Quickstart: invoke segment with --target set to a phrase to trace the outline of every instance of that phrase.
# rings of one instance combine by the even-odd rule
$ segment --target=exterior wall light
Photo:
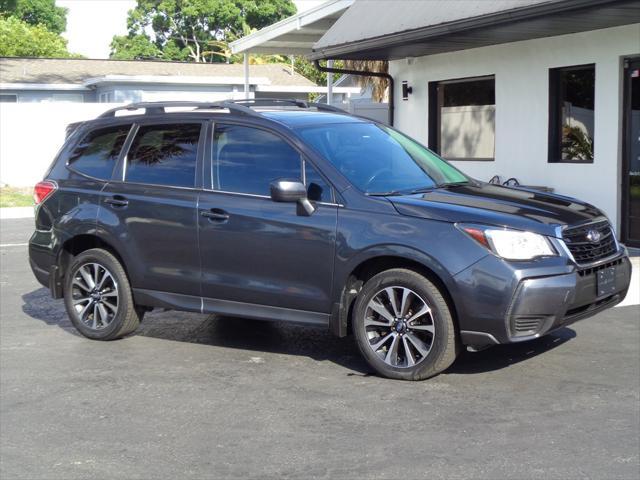
[[[412,87],[408,85],[408,81],[402,81],[402,99],[407,102],[409,95],[413,93],[413,89]]]

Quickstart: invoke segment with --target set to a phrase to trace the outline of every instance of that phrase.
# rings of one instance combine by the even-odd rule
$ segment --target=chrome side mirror
[[[270,194],[271,198],[274,202],[293,203],[298,203],[298,215],[311,216],[317,208],[308,200],[306,188],[303,183],[297,180],[280,179],[270,183]]]

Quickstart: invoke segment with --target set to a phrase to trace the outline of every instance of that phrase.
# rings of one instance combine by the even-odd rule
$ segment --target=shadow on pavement
[[[309,357],[317,361],[330,361],[354,371],[351,375],[371,375],[372,371],[362,359],[352,336],[344,338],[337,338],[323,328],[302,326],[285,323],[272,322],[170,311],[156,311],[146,315],[135,335],[166,340],[231,348],[259,353],[270,353]],[[447,370],[446,374],[473,374],[498,370],[529,359],[553,349],[576,337],[575,331],[566,327],[536,340],[515,344],[496,346],[477,353],[462,352],[455,363]],[[41,288],[22,296],[24,313],[49,325],[55,325],[74,335],[79,335],[67,317],[62,300],[52,300],[46,288]]]
[[[49,290],[45,288],[40,288],[31,292],[22,295],[22,311],[32,318],[42,321],[48,325],[55,325],[76,336],[80,336],[68,317],[65,309],[63,300],[55,300],[51,298]]]
[[[570,328],[564,327],[550,334],[534,340],[518,343],[495,346],[482,351],[473,353],[464,351],[457,360],[446,372],[450,374],[467,374],[488,372],[501,369],[520,362],[525,361],[558,347],[576,337],[576,332]]]

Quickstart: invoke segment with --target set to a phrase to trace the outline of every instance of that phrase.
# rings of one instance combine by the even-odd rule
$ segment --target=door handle
[[[114,195],[114,196],[105,200],[105,203],[109,204],[115,207],[124,207],[128,205],[129,201],[124,197],[120,195]]]
[[[225,211],[221,209],[214,208],[209,210],[201,210],[201,216],[207,218],[211,221],[215,221],[222,222],[229,220],[229,214]]]

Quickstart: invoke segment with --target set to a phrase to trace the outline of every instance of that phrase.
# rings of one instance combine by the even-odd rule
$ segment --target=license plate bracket
[[[598,271],[597,274],[597,280],[596,284],[597,290],[597,298],[602,297],[610,295],[615,292],[616,284],[616,271],[615,267],[608,267]]]

